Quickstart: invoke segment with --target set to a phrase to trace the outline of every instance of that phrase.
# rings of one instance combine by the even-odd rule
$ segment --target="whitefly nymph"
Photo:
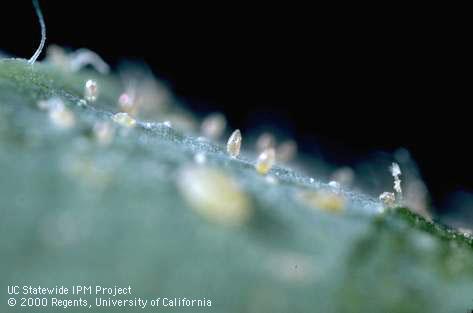
[[[191,209],[208,220],[223,225],[241,225],[247,222],[251,216],[252,212],[252,207],[250,198],[238,181],[233,178],[229,173],[225,173],[220,169],[203,165],[200,166],[190,165],[182,168],[177,177],[177,186],[189,205]]]

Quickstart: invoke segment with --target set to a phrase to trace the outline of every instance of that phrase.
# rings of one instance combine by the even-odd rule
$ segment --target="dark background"
[[[363,8],[279,7],[269,6],[258,9],[253,5],[190,6],[184,3],[172,7],[152,1],[113,2],[85,1],[40,1],[46,21],[48,42],[75,48],[86,47],[98,53],[113,65],[123,58],[142,60],[151,66],[157,76],[167,81],[176,94],[192,108],[200,112],[225,111],[232,127],[246,129],[260,126],[261,122],[283,127],[300,143],[306,153],[315,153],[317,143],[325,157],[337,164],[351,164],[376,151],[393,151],[401,146],[409,149],[418,163],[436,203],[440,207],[450,193],[458,189],[471,190],[471,115],[466,107],[471,105],[471,95],[467,94],[467,74],[463,59],[467,42],[456,32],[462,28],[459,21],[452,23],[439,16],[428,17],[428,11],[399,15],[380,10],[373,14]],[[29,0],[2,5],[0,16],[1,48],[19,57],[30,58],[39,43],[39,25]]]

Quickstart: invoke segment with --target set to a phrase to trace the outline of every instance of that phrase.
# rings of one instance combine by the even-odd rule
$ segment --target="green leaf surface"
[[[195,134],[181,132],[156,121],[139,120],[135,128],[126,130],[117,126],[115,139],[108,147],[98,144],[91,134],[94,124],[100,121],[110,121],[117,109],[115,103],[123,87],[118,77],[100,75],[90,71],[67,73],[51,65],[38,63],[32,66],[21,60],[0,60],[0,277],[1,285],[0,301],[1,313],[36,309],[7,306],[7,285],[71,286],[75,285],[132,286],[132,297],[147,299],[164,298],[210,299],[212,307],[106,308],[76,308],[75,311],[131,312],[138,311],[215,312],[466,312],[473,309],[473,241],[470,237],[427,220],[404,208],[383,211],[381,204],[368,196],[347,190],[339,191],[346,201],[343,213],[335,214],[314,208],[300,200],[299,193],[330,190],[331,186],[278,165],[269,172],[279,183],[271,183],[254,169],[254,155],[245,153],[237,159],[228,157],[222,144],[199,140]],[[251,217],[242,224],[232,226],[213,221],[192,208],[176,181],[183,168],[198,167],[193,157],[198,152],[206,154],[207,165],[238,182],[251,202]],[[60,130],[51,123],[47,112],[38,109],[37,101],[59,96],[74,114],[76,121],[74,128]],[[91,78],[96,79],[102,90],[97,103],[82,103],[84,82]],[[81,297],[95,304],[95,294]],[[40,312],[64,310],[49,306]],[[75,299],[79,297],[69,295],[62,298]]]

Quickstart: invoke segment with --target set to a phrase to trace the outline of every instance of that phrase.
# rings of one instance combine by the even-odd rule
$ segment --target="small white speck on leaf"
[[[337,169],[333,172],[331,176],[331,180],[339,182],[342,186],[346,187],[350,187],[352,185],[355,178],[355,173],[351,167],[345,166]]]
[[[330,181],[328,184],[330,187],[338,189],[340,188],[340,184],[338,182],[334,181]]]
[[[396,201],[395,194],[391,192],[384,192],[379,196],[379,200],[384,204],[382,205],[386,208],[390,208],[395,206]]]
[[[274,165],[276,157],[274,148],[269,148],[267,149],[266,149],[259,155],[255,165],[255,167],[258,173],[264,175],[268,173]]]
[[[98,85],[96,81],[91,79],[86,81],[84,89],[84,96],[87,101],[93,102],[97,100],[99,94],[99,90]]]
[[[228,140],[227,145],[227,153],[233,158],[237,158],[240,153],[242,138],[240,130],[236,129],[231,135]]]

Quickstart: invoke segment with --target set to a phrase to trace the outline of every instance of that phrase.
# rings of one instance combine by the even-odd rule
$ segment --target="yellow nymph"
[[[128,127],[130,128],[135,126],[136,124],[136,120],[131,117],[126,113],[122,112],[118,113],[116,113],[116,114],[112,116],[112,120],[118,124],[122,125],[120,126]]]
[[[267,149],[266,149],[259,155],[255,165],[257,172],[264,175],[268,173],[273,166],[275,162],[276,156],[274,148],[269,148]]]

